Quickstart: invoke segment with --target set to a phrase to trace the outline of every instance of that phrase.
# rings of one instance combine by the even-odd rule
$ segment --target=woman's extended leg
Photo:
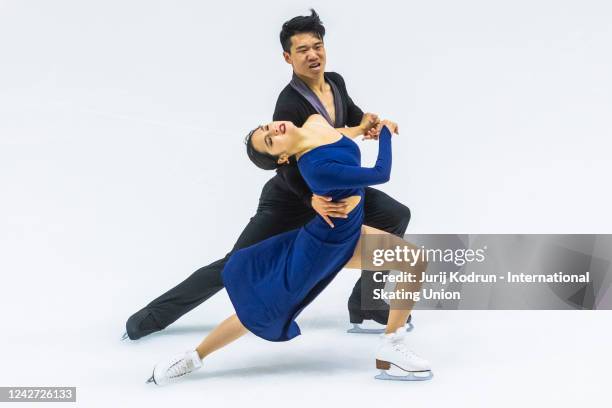
[[[198,356],[202,359],[213,352],[223,347],[247,333],[247,330],[242,324],[235,313],[221,323],[210,333],[205,338],[196,349]]]
[[[194,371],[199,370],[202,366],[202,359],[217,350],[237,339],[248,331],[239,320],[235,313],[218,325],[200,344],[195,350],[190,350],[175,356],[170,359],[158,363],[154,368],[152,376],[147,382],[153,382],[158,385],[164,385]]]

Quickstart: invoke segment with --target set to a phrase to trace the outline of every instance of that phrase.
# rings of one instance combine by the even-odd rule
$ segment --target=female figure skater
[[[359,147],[353,141],[332,128],[321,115],[311,115],[300,129],[289,122],[275,122],[257,128],[248,134],[246,141],[248,154],[262,167],[271,160],[286,164],[291,156],[295,156],[301,173],[313,193],[332,197],[334,202],[346,198],[353,208],[345,219],[335,219],[333,229],[318,215],[302,228],[278,235],[233,253],[223,271],[223,280],[236,313],[219,324],[196,348],[157,364],[149,381],[160,386],[201,368],[202,359],[250,331],[256,335],[270,341],[287,341],[300,334],[300,330],[294,319],[331,281],[342,268],[374,270],[398,270],[414,274],[416,282],[398,284],[395,291],[418,292],[422,275],[426,268],[426,262],[419,261],[413,266],[405,262],[388,262],[382,266],[375,266],[368,257],[361,255],[361,240],[368,239],[367,246],[376,248],[415,247],[400,238],[380,230],[363,225],[364,187],[388,181],[391,167],[391,131],[398,133],[393,122],[383,121],[379,137],[379,150],[376,165],[372,168],[361,168]],[[392,300],[386,329],[376,353],[376,367],[384,371],[375,378],[385,379],[416,380],[430,379],[432,375],[429,363],[411,352],[405,344],[405,325],[414,302],[410,300]],[[393,365],[402,375],[390,375],[386,372]]]

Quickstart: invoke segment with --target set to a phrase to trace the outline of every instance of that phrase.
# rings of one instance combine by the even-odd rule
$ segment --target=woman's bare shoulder
[[[337,131],[330,125],[324,117],[319,114],[310,115],[302,127],[302,128],[314,133],[319,136],[325,138],[329,137],[333,137],[337,135]]]

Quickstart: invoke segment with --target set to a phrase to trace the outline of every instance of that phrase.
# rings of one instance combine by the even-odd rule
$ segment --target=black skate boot
[[[121,340],[131,339],[129,340],[136,340],[163,329],[159,325],[155,320],[151,312],[144,308],[132,315],[126,322],[126,331]]]
[[[369,309],[362,309],[362,280],[361,278],[356,282],[351,295],[348,301],[349,319],[353,327],[346,332],[351,333],[378,334],[384,333],[385,328],[377,328],[373,329],[360,327],[365,320],[372,320],[381,325],[386,325],[389,313],[389,305],[382,300],[368,300]],[[408,332],[415,328],[411,322],[413,316],[409,315],[406,326]],[[371,279],[366,284],[373,287],[381,285]],[[369,289],[367,293],[373,293]]]

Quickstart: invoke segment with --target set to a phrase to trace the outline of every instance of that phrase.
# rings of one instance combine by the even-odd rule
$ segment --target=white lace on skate
[[[166,371],[165,376],[169,379],[167,380],[172,380],[180,377],[190,373],[194,370],[195,367],[192,360],[188,359],[182,358],[170,366]]]
[[[419,358],[416,354],[409,349],[408,348],[403,342],[395,342],[393,345],[393,349],[398,352],[405,356],[408,359]]]
[[[421,365],[427,361],[419,356],[411,350],[408,347],[402,339],[399,340],[392,343],[393,344],[392,348],[396,351],[400,353],[406,360]]]
[[[154,367],[153,374],[146,383],[154,382],[157,385],[164,385],[180,378],[202,367],[200,358],[195,351],[190,351],[160,363]]]

